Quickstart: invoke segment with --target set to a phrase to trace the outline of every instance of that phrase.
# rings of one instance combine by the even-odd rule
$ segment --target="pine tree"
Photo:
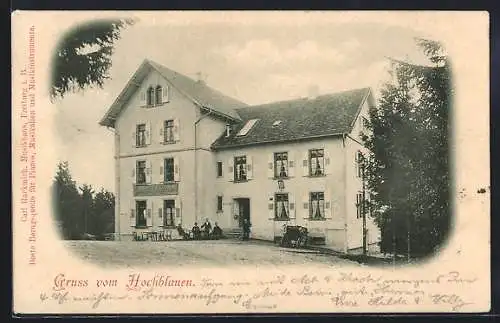
[[[112,64],[111,56],[113,54],[115,41],[119,39],[121,30],[127,26],[131,25],[135,22],[130,19],[105,19],[103,20],[97,20],[77,26],[65,34],[59,42],[52,59],[52,70],[50,94],[51,98],[62,97],[70,90],[76,90],[94,86],[102,87],[106,79],[109,79],[109,70]]]
[[[449,154],[448,141],[450,125],[448,120],[452,93],[450,82],[451,74],[448,59],[441,45],[432,40],[417,39],[417,43],[429,59],[430,66],[422,66],[396,60],[392,60],[392,80],[383,87],[379,104],[370,110],[370,123],[371,133],[363,136],[363,140],[371,152],[366,167],[368,181],[367,185],[372,194],[371,208],[382,234],[381,249],[385,253],[409,254],[413,257],[423,257],[432,254],[447,238],[450,228],[450,195]]]

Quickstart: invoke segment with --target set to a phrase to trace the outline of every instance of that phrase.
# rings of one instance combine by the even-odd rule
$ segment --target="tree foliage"
[[[115,41],[119,39],[121,30],[135,21],[128,19],[105,19],[94,21],[76,26],[64,35],[60,41],[53,55],[52,64],[52,72],[50,94],[52,99],[59,97],[63,97],[68,91],[72,90],[83,89],[88,86],[95,86],[102,87],[106,79],[109,79],[109,70],[112,64],[111,56],[113,54]]]
[[[63,162],[58,164],[57,170],[53,183],[53,199],[55,219],[59,226],[63,239],[80,239],[89,234],[100,238],[106,234],[114,232],[114,213],[115,199],[114,194],[101,188],[97,193],[91,185],[85,184],[81,185],[78,190],[77,186],[70,173],[68,162]]]
[[[450,129],[449,114],[452,102],[451,72],[448,58],[443,48],[438,42],[424,39],[416,39],[417,43],[429,60],[429,66],[417,65],[402,61],[392,60],[392,80],[383,87],[378,105],[370,110],[370,133],[363,135],[363,139],[370,152],[366,168],[369,188],[373,194],[371,204],[374,211],[375,221],[381,229],[381,250],[386,253],[409,254],[413,257],[422,257],[430,255],[445,242],[451,227],[449,156],[449,133]]]

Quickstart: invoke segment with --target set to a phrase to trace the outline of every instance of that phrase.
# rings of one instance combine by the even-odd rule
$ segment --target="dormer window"
[[[236,136],[238,137],[240,136],[244,136],[248,134],[248,133],[259,119],[252,119],[248,121],[247,122],[242,129],[238,132]]]
[[[272,125],[273,127],[277,127],[277,126],[281,125],[282,121],[280,120],[275,121]]]

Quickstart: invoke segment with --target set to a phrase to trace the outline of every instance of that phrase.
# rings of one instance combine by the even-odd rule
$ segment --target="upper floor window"
[[[163,103],[163,90],[162,86],[158,85],[155,90],[155,104],[159,104]]]
[[[286,152],[283,152],[279,153],[274,153],[274,174],[275,178],[284,178],[288,177],[288,153]]]
[[[141,95],[142,104],[148,106],[152,106],[161,104],[168,101],[168,88],[165,87],[165,88],[160,85],[156,85],[158,86],[149,86],[144,95],[144,91]]]
[[[324,169],[324,150],[322,149],[314,149],[309,151],[309,172],[310,176],[320,176],[325,174]]]
[[[140,124],[136,126],[136,146],[138,147],[142,147],[146,145],[146,125],[144,124]]]
[[[149,106],[153,105],[155,102],[155,91],[153,87],[149,87],[147,90],[146,100],[146,104]]]
[[[146,183],[146,161],[137,161],[136,166],[136,183],[138,184],[142,184]]]
[[[223,175],[223,165],[221,161],[218,161],[217,164],[217,177],[222,177]]]
[[[246,161],[246,156],[240,156],[234,158],[234,181],[243,181],[247,180]]]
[[[175,180],[174,171],[175,170],[174,159],[172,158],[166,158],[164,161],[164,181],[167,182],[172,182]]]
[[[163,139],[165,143],[170,143],[175,141],[174,134],[174,121],[172,120],[168,120],[164,122],[164,137]]]
[[[356,173],[357,177],[361,178],[363,177],[364,167],[364,159],[363,154],[359,151],[357,151],[355,157],[356,169]]]
[[[280,194],[275,194],[275,219],[278,220],[288,220],[289,218],[289,201],[288,194],[284,193],[278,193]]]
[[[356,212],[357,210],[356,217],[358,218],[362,218],[363,216],[363,209],[364,205],[363,194],[360,192],[359,191],[356,195]]]
[[[309,208],[310,214],[310,218],[314,220],[324,219],[325,217],[325,199],[324,192],[311,192],[310,195],[310,204]]]

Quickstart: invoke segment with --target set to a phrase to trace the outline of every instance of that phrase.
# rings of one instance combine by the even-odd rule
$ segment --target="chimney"
[[[230,124],[226,124],[225,131],[225,136],[226,138],[230,136],[231,132],[232,128],[231,130],[231,126]]]
[[[197,83],[205,85],[206,83],[204,79],[204,74],[203,76],[202,72],[198,72],[196,73],[197,77]]]
[[[308,89],[308,99],[314,99],[318,97],[319,93],[319,87],[316,85],[310,85]]]

